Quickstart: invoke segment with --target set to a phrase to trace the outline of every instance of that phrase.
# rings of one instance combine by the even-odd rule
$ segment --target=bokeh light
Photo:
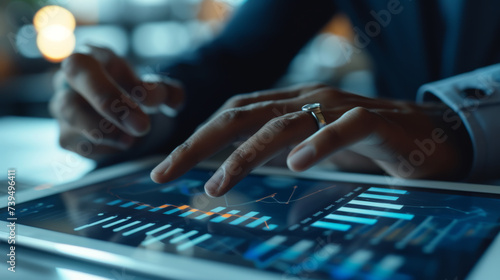
[[[39,49],[43,55],[46,59],[52,62],[59,62],[69,56],[73,51],[75,47],[75,37],[72,31],[60,25],[52,25],[42,29],[39,33],[37,37],[37,45]]]
[[[60,62],[71,54],[75,47],[75,38],[74,31],[76,24],[74,16],[67,10],[58,6],[52,5],[41,8],[35,15],[33,22],[35,28],[38,32],[37,39],[37,44],[38,48],[42,54],[48,61],[55,62]]]
[[[71,31],[74,31],[76,24],[75,18],[71,12],[66,9],[59,6],[53,5],[49,5],[51,6],[46,6],[40,9],[35,15],[33,21],[36,30],[39,32],[43,29],[50,26],[57,25],[63,26]]]

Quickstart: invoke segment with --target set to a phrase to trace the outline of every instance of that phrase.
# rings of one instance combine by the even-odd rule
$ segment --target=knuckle
[[[237,122],[242,119],[246,117],[246,115],[247,111],[240,108],[231,108],[225,110],[220,114],[219,119],[224,123],[230,123]]]
[[[227,103],[227,106],[231,108],[240,107],[246,105],[247,96],[242,94],[238,94],[240,95],[236,95],[230,98]]]
[[[283,130],[285,127],[289,125],[292,121],[296,119],[296,116],[293,114],[286,114],[288,115],[281,116],[273,119],[269,121],[266,125],[266,126],[270,131],[275,132]]]
[[[189,151],[192,146],[192,144],[190,140],[187,140],[180,145],[172,152],[172,156],[176,157],[188,151]]]
[[[306,86],[310,89],[314,89],[312,90],[316,89],[325,88],[329,87],[326,83],[320,82],[314,82]]]
[[[231,165],[240,164],[247,161],[248,160],[249,152],[249,148],[245,146],[247,145],[243,145],[241,146],[235,150],[228,161]]]
[[[118,99],[111,98],[109,95],[105,94],[100,94],[96,96],[95,97],[95,109],[100,112],[107,113],[115,111],[117,110],[113,110],[113,109],[119,101]],[[116,111],[120,111],[122,110],[118,110]],[[113,115],[115,114],[110,114]]]
[[[343,95],[342,91],[332,88],[326,88],[322,90],[317,92],[317,94],[323,97],[328,98],[338,98],[342,96],[344,96]]]
[[[70,76],[74,76],[80,71],[82,67],[85,67],[90,65],[94,65],[98,62],[92,56],[85,54],[79,53],[75,53],[66,58],[65,60],[63,64],[62,63],[62,68],[65,73]]]
[[[368,120],[373,118],[374,116],[373,112],[368,109],[364,107],[358,106],[357,106],[352,109],[351,108],[351,113],[358,117],[363,118],[361,119],[366,119]]]

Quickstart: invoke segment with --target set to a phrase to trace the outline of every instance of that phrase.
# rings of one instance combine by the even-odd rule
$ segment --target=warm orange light
[[[72,32],[74,31],[76,24],[75,18],[71,12],[66,9],[59,6],[53,5],[49,5],[51,6],[46,6],[40,9],[35,15],[33,21],[35,28],[38,32],[47,27],[54,25],[59,25],[67,28]]]
[[[37,46],[44,57],[51,62],[60,62],[71,54],[75,47],[75,37],[73,33],[76,23],[74,16],[67,10],[58,6],[53,5],[43,7],[36,13],[33,21],[35,28],[38,32],[37,39]]]
[[[39,49],[43,55],[46,59],[52,62],[59,62],[69,56],[73,51],[75,47],[75,37],[72,31],[60,25],[52,25],[42,29],[39,33],[37,37],[37,45]]]

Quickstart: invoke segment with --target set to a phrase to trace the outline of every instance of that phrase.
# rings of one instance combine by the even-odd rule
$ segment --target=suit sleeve
[[[419,102],[428,101],[439,100],[447,104],[452,111],[457,114],[449,114],[445,113],[442,117],[444,122],[449,123],[452,129],[458,129],[464,125],[471,139],[473,152],[471,168],[468,175],[468,179],[491,179],[500,177],[498,171],[500,164],[500,145],[498,144],[500,137],[500,63],[490,66],[478,69],[474,71],[424,85],[419,90],[417,96]]]

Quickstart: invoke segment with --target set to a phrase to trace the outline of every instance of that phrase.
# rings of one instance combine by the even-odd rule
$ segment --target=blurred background
[[[47,104],[52,94],[52,77],[62,60],[72,53],[83,48],[89,43],[110,48],[121,56],[125,57],[138,69],[169,60],[195,48],[217,35],[238,8],[247,0],[60,0],[6,1],[0,2],[0,134],[2,138],[0,148],[0,170],[17,167],[20,180],[26,185],[41,188],[75,179],[94,168],[94,163],[59,148],[57,142],[57,124],[48,114]],[[369,96],[375,95],[370,60],[366,54],[353,49],[350,43],[354,35],[349,20],[340,14],[332,17],[330,22],[297,56],[291,64],[286,75],[277,83],[275,87],[311,81],[320,81],[353,92]]]

